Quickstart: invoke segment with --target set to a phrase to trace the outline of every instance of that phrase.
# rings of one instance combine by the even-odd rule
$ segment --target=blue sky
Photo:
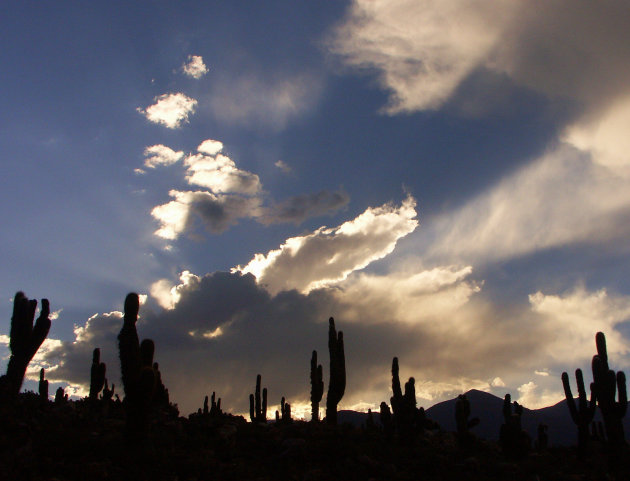
[[[309,353],[316,348],[327,372],[327,317],[334,315],[346,338],[348,385],[342,408],[372,407],[389,398],[391,357],[400,356],[402,376],[415,376],[419,401],[425,407],[474,387],[502,395],[508,392],[528,406],[539,407],[561,400],[560,372],[590,365],[596,331],[606,331],[613,365],[620,369],[630,365],[630,289],[625,280],[628,267],[630,148],[626,127],[630,124],[630,50],[627,33],[630,7],[622,2],[566,1],[533,5],[524,1],[360,1],[348,2],[89,2],[27,2],[1,7],[0,144],[2,152],[0,253],[4,262],[0,285],[8,320],[0,332],[6,345],[13,293],[20,288],[30,297],[49,298],[56,315],[48,340],[30,368],[47,367],[48,377],[79,394],[87,381],[92,348],[100,347],[112,380],[119,378],[115,338],[124,295],[131,290],[147,295],[139,325],[140,336],[153,338],[166,385],[185,413],[201,405],[204,395],[215,390],[235,413],[243,411],[258,372],[273,398],[285,396],[296,406],[307,405]]]

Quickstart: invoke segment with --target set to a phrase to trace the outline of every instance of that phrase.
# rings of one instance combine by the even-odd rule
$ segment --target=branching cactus
[[[290,404],[285,401],[285,397],[281,397],[281,419],[283,423],[287,424],[291,423],[292,419],[291,418],[291,408]]]
[[[104,386],[102,392],[102,397],[101,399],[105,402],[109,403],[107,402],[111,401],[114,395],[115,388],[115,384],[112,384],[111,389],[109,389],[107,377],[104,381]]]
[[[48,401],[49,384],[48,380],[45,380],[45,369],[41,367],[40,374],[39,383],[38,388],[39,386],[39,394],[40,398],[44,403]]]
[[[51,324],[49,317],[50,311],[48,299],[42,299],[40,314],[33,325],[38,301],[28,299],[21,291],[15,294],[13,306],[13,312],[10,331],[10,346],[11,355],[8,363],[6,375],[0,378],[0,401],[8,401],[15,398],[18,394],[22,385],[25,373],[28,365],[48,334]]]
[[[575,373],[578,391],[578,405],[576,405],[570,385],[568,373],[563,372],[561,377],[568,406],[572,420],[578,426],[578,452],[581,458],[585,454],[588,448],[589,440],[589,425],[593,420],[596,409],[596,397],[594,391],[594,383],[590,385],[591,393],[590,402],[588,402],[582,373],[581,369],[577,369]]]
[[[103,388],[105,380],[106,368],[105,363],[100,362],[100,348],[95,348],[93,352],[93,358],[91,368],[91,374],[89,398],[91,402],[97,401],[98,395]]]
[[[213,392],[211,398],[211,405],[209,414],[213,417],[222,415],[221,406],[221,398],[216,399],[216,394],[217,393]]]
[[[319,404],[321,401],[323,394],[324,387],[323,378],[323,372],[322,365],[317,363],[317,351],[314,350],[312,354],[310,372],[311,392],[310,397],[311,395],[312,422],[319,422]]]
[[[415,388],[415,379],[411,376],[405,385],[405,393],[403,394],[399,377],[399,367],[398,358],[394,357],[392,363],[392,396],[390,400],[392,406],[394,427],[398,432],[400,437],[400,441],[404,443],[412,443],[417,429],[418,411],[416,407]]]
[[[469,430],[479,424],[480,420],[477,417],[469,419],[471,412],[470,402],[465,394],[462,394],[458,396],[455,406],[455,415],[457,431],[460,436],[466,436],[469,434]]]
[[[267,423],[267,388],[262,389],[262,404],[261,401],[261,375],[258,373],[256,383],[255,394],[250,394],[250,418],[252,422]]]
[[[510,457],[519,458],[526,456],[530,447],[531,441],[528,435],[522,428],[522,420],[523,408],[516,400],[513,404],[514,411],[512,413],[512,404],[510,394],[506,394],[504,400],[502,409],[505,423],[501,425],[500,432],[500,443],[505,454]]]
[[[118,336],[122,378],[125,395],[125,408],[127,415],[127,425],[128,435],[133,438],[144,435],[147,427],[147,421],[156,384],[156,374],[153,368],[154,342],[145,338],[140,345],[136,329],[139,307],[139,299],[137,294],[132,293],[127,295],[125,302],[123,326]]]
[[[625,445],[625,439],[622,420],[626,413],[628,404],[626,386],[626,379],[623,371],[616,372],[609,368],[605,335],[601,332],[597,332],[596,337],[597,354],[593,358],[592,362],[593,380],[594,378],[593,389],[604,420],[605,428],[609,446],[615,449]],[[614,399],[618,390],[618,400]]]
[[[334,320],[331,316],[329,320],[329,338],[328,343],[330,358],[330,377],[329,386],[326,403],[326,419],[329,424],[337,425],[337,406],[344,394],[346,383],[345,357],[343,336],[343,332],[337,333],[335,327]]]

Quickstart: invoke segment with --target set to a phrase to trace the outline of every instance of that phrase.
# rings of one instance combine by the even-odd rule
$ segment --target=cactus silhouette
[[[581,369],[577,369],[575,373],[578,391],[578,405],[577,407],[570,386],[568,373],[563,372],[561,377],[563,385],[568,408],[572,419],[578,428],[578,451],[580,458],[587,452],[589,441],[589,425],[593,420],[596,409],[596,397],[594,393],[594,384],[592,383],[590,387],[591,391],[591,395],[590,402],[588,402]]]
[[[317,363],[317,351],[313,350],[312,355],[310,369],[310,373],[311,391],[310,395],[311,403],[311,419],[313,423],[319,421],[319,404],[321,401],[323,394],[324,387],[323,378],[323,372],[322,365]]]
[[[98,395],[103,388],[105,380],[106,368],[105,363],[100,362],[100,348],[95,348],[93,352],[93,358],[91,368],[91,373],[89,397],[90,401],[94,402],[98,399]]]
[[[285,397],[281,397],[281,420],[284,424],[288,424],[292,422],[291,415],[291,408],[290,404],[285,401]]]
[[[261,375],[258,373],[256,383],[255,394],[250,394],[250,418],[252,422],[267,423],[267,388],[262,389],[262,404],[261,401]]]
[[[465,394],[459,395],[455,404],[455,412],[456,426],[460,441],[465,442],[470,435],[469,430],[479,424],[480,420],[477,417],[469,419],[471,413],[470,402]]]
[[[343,336],[343,332],[336,333],[335,325],[333,317],[329,318],[329,338],[328,343],[330,359],[330,378],[326,404],[326,419],[328,424],[337,424],[337,406],[344,394],[346,383],[345,357]]]
[[[504,453],[509,457],[520,458],[527,455],[529,450],[531,441],[527,433],[523,431],[521,418],[523,413],[523,408],[516,400],[513,404],[514,411],[512,413],[512,404],[510,394],[506,394],[504,400],[502,411],[505,423],[501,425],[500,432],[500,436],[499,440]]]
[[[38,384],[40,398],[43,402],[47,402],[48,400],[49,384],[48,380],[45,380],[45,369],[41,368],[40,372],[39,385]]]
[[[415,379],[411,376],[405,385],[405,393],[402,392],[399,376],[399,367],[398,358],[394,357],[392,361],[392,396],[390,400],[393,413],[393,424],[399,435],[399,440],[403,443],[412,443],[417,431],[422,429],[426,420],[424,417],[424,410],[419,411],[416,407],[415,386]],[[423,418],[420,423],[420,417]]]
[[[154,342],[145,338],[140,345],[136,327],[139,308],[139,298],[137,294],[131,293],[125,298],[123,325],[118,336],[122,379],[125,396],[124,404],[127,415],[127,434],[132,438],[143,436],[146,432],[148,416],[156,384],[156,374],[153,368]]]
[[[626,413],[628,405],[625,374],[621,371],[616,373],[609,368],[605,335],[600,331],[596,335],[596,342],[597,354],[592,359],[593,385],[593,390],[603,417],[609,446],[614,450],[625,445],[625,439],[622,420]],[[618,391],[618,400],[614,399]]]
[[[37,304],[37,300],[30,300],[21,292],[17,292],[14,299],[11,322],[9,347],[11,352],[6,373],[0,380],[0,401],[5,402],[15,398],[19,394],[28,365],[48,334],[51,324],[49,317],[50,311],[48,299],[42,299],[40,314],[33,326]]]

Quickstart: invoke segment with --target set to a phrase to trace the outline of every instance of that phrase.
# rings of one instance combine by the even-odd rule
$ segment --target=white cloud
[[[197,104],[197,100],[188,97],[182,93],[162,94],[154,99],[155,103],[145,109],[138,108],[137,111],[144,115],[151,122],[164,125],[168,128],[175,129],[181,127],[182,123],[187,123],[189,115],[193,114]]]
[[[245,266],[239,266],[235,269],[244,273],[253,273],[261,284],[274,293],[288,289],[297,289],[304,292],[343,280],[352,272],[363,268],[375,260],[380,259],[392,252],[398,240],[413,231],[418,224],[415,207],[417,202],[409,196],[398,208],[389,203],[377,208],[369,208],[357,217],[335,228],[321,227],[311,234],[290,238],[278,249],[270,251],[267,255],[258,254]]]
[[[223,150],[223,143],[217,140],[207,139],[202,142],[197,148],[198,152],[211,156],[213,156],[217,154]]]
[[[261,189],[261,185],[259,177],[255,174],[237,168],[235,162],[225,155],[219,154],[214,157],[202,154],[189,155],[183,163],[187,167],[186,178],[189,184],[205,187],[215,193],[235,193],[249,195],[256,195]]]
[[[145,160],[144,165],[149,168],[155,168],[159,166],[167,166],[175,163],[184,157],[184,151],[175,151],[161,144],[156,144],[145,148],[144,152]]]
[[[281,160],[278,160],[273,164],[283,172],[285,173],[289,173],[293,170],[292,169],[288,164]]]
[[[495,377],[491,382],[490,385],[493,387],[505,387],[506,385],[504,381],[499,377]]]
[[[182,65],[182,70],[184,74],[195,79],[199,79],[208,73],[209,69],[207,67],[204,63],[202,56],[192,55],[188,55],[187,62]]]
[[[537,292],[528,296],[532,311],[539,315],[540,327],[545,337],[545,358],[557,362],[580,364],[588,364],[595,351],[595,333],[600,331],[605,333],[612,367],[630,351],[630,344],[616,328],[619,324],[630,319],[630,297],[609,295],[605,290],[590,292],[579,286],[573,290],[563,295],[549,295]]]
[[[519,397],[516,401],[530,409],[537,409],[549,406],[554,404],[561,400],[565,395],[559,390],[552,391],[548,390],[541,390],[537,384],[531,381],[518,387]]]

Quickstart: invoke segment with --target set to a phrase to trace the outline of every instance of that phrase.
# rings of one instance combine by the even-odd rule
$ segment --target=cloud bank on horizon
[[[239,228],[256,225],[254,237],[277,227],[280,233],[243,259],[217,270],[193,272],[181,257],[168,266],[171,276],[156,278],[143,289],[150,297],[142,307],[139,334],[153,339],[166,386],[185,413],[196,410],[206,394],[215,390],[233,412],[245,412],[256,374],[261,373],[273,399],[287,397],[299,414],[308,410],[308,365],[311,351],[317,348],[326,373],[326,320],[333,315],[345,336],[348,382],[342,408],[375,406],[389,398],[391,357],[399,356],[403,376],[414,376],[420,404],[436,402],[474,387],[502,395],[507,391],[531,409],[562,400],[560,372],[590,365],[596,331],[605,331],[614,368],[630,368],[630,293],[605,284],[589,285],[577,274],[553,277],[553,266],[541,269],[515,303],[506,301],[496,292],[521,275],[521,264],[558,248],[614,260],[628,253],[624,241],[630,233],[630,141],[626,131],[630,121],[630,47],[627,41],[630,6],[617,2],[560,2],[533,5],[523,0],[494,2],[491,6],[479,0],[353,1],[340,23],[329,25],[320,41],[335,75],[377,85],[387,100],[373,111],[378,122],[411,120],[422,114],[457,118],[466,108],[470,91],[485,108],[474,109],[473,122],[503,114],[495,93],[501,88],[537,97],[552,113],[566,107],[570,114],[556,116],[552,136],[530,157],[455,204],[446,202],[441,210],[423,211],[423,193],[400,178],[411,193],[399,201],[363,203],[365,186],[352,186],[341,165],[324,165],[346,180],[330,186],[313,174],[313,190],[287,193],[286,182],[311,174],[297,157],[253,162],[246,154],[266,143],[281,143],[275,136],[294,127],[298,131],[325,101],[333,73],[299,65],[272,74],[253,64],[235,73],[192,53],[178,69],[190,81],[209,83],[205,94],[172,91],[154,96],[153,104],[136,111],[165,132],[143,146],[143,161],[134,167],[151,194],[147,216],[154,224],[153,239],[170,252],[190,239],[209,244]],[[72,339],[50,339],[28,370],[31,378],[46,366],[49,379],[69,383],[78,394],[85,385],[92,348],[99,346],[113,378],[118,365],[116,341],[121,313],[96,314],[74,328]],[[173,136],[205,118],[213,118],[221,134],[193,132],[197,140]],[[229,129],[248,129],[260,136],[251,150],[240,147]],[[386,178],[396,160],[396,145],[391,144],[379,175]],[[325,131],[331,142],[337,133]],[[165,178],[156,188],[151,181]]]

